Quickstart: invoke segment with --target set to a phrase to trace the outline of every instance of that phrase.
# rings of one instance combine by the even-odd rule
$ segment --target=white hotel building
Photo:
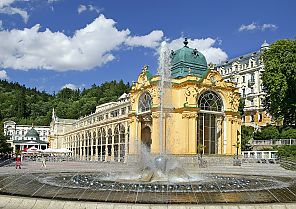
[[[14,153],[16,150],[24,150],[25,148],[29,148],[33,146],[37,148],[42,150],[47,149],[48,141],[50,133],[50,127],[48,126],[43,126],[23,125],[19,125],[17,124],[13,121],[5,121],[4,124],[4,135],[8,135],[10,139],[6,142],[10,143]]]
[[[244,114],[242,117],[242,121],[244,125],[251,126],[257,128],[271,123],[271,116],[265,112],[263,106],[263,102],[265,98],[266,93],[264,92],[261,77],[264,70],[264,66],[260,56],[262,54],[263,50],[268,49],[269,45],[265,41],[259,50],[245,55],[228,60],[224,62],[217,66],[217,69],[225,80],[231,81],[235,83],[239,89],[239,93],[245,102],[244,110]]]

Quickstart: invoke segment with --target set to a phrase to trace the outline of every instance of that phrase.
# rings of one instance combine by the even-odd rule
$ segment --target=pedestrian
[[[46,168],[46,160],[44,156],[42,156],[42,167]]]
[[[17,168],[21,169],[21,155],[17,155],[16,160],[16,170]]]

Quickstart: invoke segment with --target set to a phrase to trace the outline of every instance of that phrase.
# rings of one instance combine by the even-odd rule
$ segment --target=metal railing
[[[252,143],[253,146],[258,146],[271,145],[269,146],[276,145],[296,145],[296,139],[272,139],[268,140],[254,140]]]
[[[244,162],[261,163],[278,163],[279,161],[279,159],[277,153],[279,151],[242,151],[242,161]]]

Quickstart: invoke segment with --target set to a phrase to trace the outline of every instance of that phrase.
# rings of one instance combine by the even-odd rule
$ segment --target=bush
[[[264,140],[277,139],[281,137],[280,133],[277,127],[275,126],[270,126],[272,125],[264,127],[260,130],[256,131],[254,135],[254,140]]]
[[[284,139],[296,139],[296,129],[289,127],[288,128],[284,128],[281,133],[281,138]]]
[[[251,149],[250,145],[249,147],[249,142],[253,137],[254,132],[254,128],[250,126],[243,126],[245,125],[241,126],[241,148],[243,151],[247,151]]]
[[[286,146],[281,146],[277,147],[278,152],[278,156],[282,158],[294,158],[295,160],[296,156],[296,145],[284,145]]]

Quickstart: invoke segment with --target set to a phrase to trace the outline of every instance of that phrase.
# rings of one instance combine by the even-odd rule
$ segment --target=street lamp
[[[236,147],[236,157],[238,160],[239,151],[240,143],[238,139],[236,143],[237,144],[232,145]]]

